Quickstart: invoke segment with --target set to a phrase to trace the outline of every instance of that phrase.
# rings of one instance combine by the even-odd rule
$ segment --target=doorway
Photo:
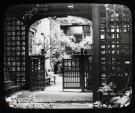
[[[39,56],[43,56],[45,58],[41,59],[44,61],[39,61],[37,65],[37,66],[41,66],[41,62],[44,62],[43,66],[44,66],[43,72],[41,75],[45,74],[42,77],[46,80],[41,79],[41,81],[39,79],[39,82],[32,80],[31,81],[38,84],[42,82],[42,85],[40,84],[38,88],[41,89],[41,85],[42,87],[42,91],[44,86],[46,92],[47,91],[61,91],[69,89],[75,90],[76,89],[80,90],[82,85],[80,84],[86,84],[86,79],[85,77],[87,76],[87,80],[90,75],[91,62],[87,63],[87,61],[83,64],[83,68],[85,66],[84,70],[87,70],[87,72],[83,73],[82,77],[79,76],[81,75],[81,70],[80,72],[82,66],[80,63],[78,54],[79,56],[81,53],[82,48],[83,50],[83,54],[84,54],[83,58],[90,59],[92,58],[92,51],[93,41],[92,37],[93,33],[92,28],[92,23],[91,21],[84,18],[73,16],[69,16],[65,17],[57,17],[59,18],[54,17],[50,17],[39,20],[35,22],[30,26],[29,31],[29,57],[36,56],[39,58]],[[74,63],[76,65],[72,65],[70,61],[68,64],[65,64],[65,61],[71,59],[73,62],[73,60],[78,59],[78,63]],[[75,70],[68,70],[68,74],[66,70],[67,67],[72,69],[75,68]],[[41,71],[39,67],[37,67],[38,69],[34,71],[39,74],[38,71]],[[78,80],[79,87],[75,87]],[[70,84],[70,87],[65,86],[66,83]],[[33,78],[32,72],[29,79]],[[85,80],[83,83],[81,83],[83,79],[81,79],[83,77]],[[77,72],[78,73],[80,73],[78,76],[80,78],[77,78]],[[69,75],[70,76],[65,76],[65,73]],[[30,87],[33,89],[34,85]],[[79,63],[81,66],[81,67],[79,67]],[[78,70],[76,67],[78,66]]]

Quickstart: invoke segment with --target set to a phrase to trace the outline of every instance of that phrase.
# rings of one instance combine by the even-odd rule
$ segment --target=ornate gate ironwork
[[[79,60],[77,59],[64,59],[63,62],[63,70],[64,68],[63,75],[63,89],[80,88],[81,88],[80,84],[80,80],[79,67]]]
[[[91,74],[91,70],[92,56],[90,55],[84,55],[80,54],[82,55],[73,55],[73,58],[71,59],[64,59],[63,62],[63,89],[82,89],[83,92],[85,90],[83,89],[87,89],[91,88],[89,86],[89,81],[92,77]]]
[[[44,56],[40,55],[38,56],[30,56],[29,59],[30,63],[29,61],[29,65],[30,69],[29,67],[30,71],[30,80],[31,90],[40,90],[38,89],[44,90],[45,86],[45,64],[44,59],[45,61]]]

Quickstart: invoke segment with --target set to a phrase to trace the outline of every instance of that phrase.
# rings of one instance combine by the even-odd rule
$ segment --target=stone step
[[[15,85],[14,81],[8,80],[4,81],[4,83],[5,87],[4,85],[5,89],[5,94],[8,95],[19,90],[19,86],[17,85]]]
[[[57,92],[44,92],[40,91],[42,92],[36,92],[34,96],[34,100],[33,101],[38,103],[41,102],[47,102],[62,103],[75,103],[75,102],[79,103],[92,102],[93,100],[92,101],[93,93],[91,92],[69,92],[71,91],[67,92],[69,91]]]
[[[27,108],[34,109],[89,109],[93,108],[93,103],[20,103],[16,105],[16,108],[22,108],[25,109],[23,108],[29,109]]]
[[[12,85],[14,86],[10,86],[6,88],[5,89],[5,94],[8,95],[19,90],[21,88],[17,85]]]
[[[14,85],[14,81],[8,80],[6,81],[4,81],[4,87],[6,88],[10,86],[13,86]]]
[[[59,103],[52,103],[53,108],[56,109],[88,109],[93,108],[92,104],[88,103],[67,103],[63,104]]]

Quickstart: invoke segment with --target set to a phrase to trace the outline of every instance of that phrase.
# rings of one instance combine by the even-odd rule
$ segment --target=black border
[[[132,33],[133,43],[133,54],[132,59],[133,57],[133,62],[132,71],[133,69],[132,80],[133,92],[132,97],[133,95],[132,100],[130,106],[126,107],[128,108],[106,109],[99,109],[79,110],[80,109],[72,110],[67,109],[61,110],[54,110],[56,109],[48,110],[41,110],[23,109],[15,109],[7,108],[8,105],[7,104],[5,101],[4,96],[3,81],[3,76],[0,76],[0,112],[18,112],[16,113],[25,112],[55,112],[53,113],[60,112],[84,112],[82,113],[89,112],[104,112],[109,113],[117,112],[121,113],[125,112],[126,113],[130,112],[135,112],[134,94],[134,57],[134,36],[135,26],[134,28],[135,22],[135,5],[134,0],[84,0],[80,1],[76,0],[56,0],[37,0],[4,0],[1,4],[1,9],[2,13],[1,28],[3,28],[5,27],[3,26],[4,20],[4,16],[6,11],[8,7],[12,5],[23,4],[32,4],[41,3],[39,4],[46,3],[92,3],[105,4],[103,3],[110,4],[120,4],[125,5],[131,10],[132,16],[132,27],[133,35]],[[1,50],[0,52],[2,52],[0,59],[0,66],[2,66],[2,68],[0,70],[0,75],[2,75],[4,74],[3,71],[4,70],[3,65],[4,48],[4,44],[2,43],[0,44],[2,51]],[[0,42],[3,42],[4,33],[3,29],[1,31],[1,40]]]

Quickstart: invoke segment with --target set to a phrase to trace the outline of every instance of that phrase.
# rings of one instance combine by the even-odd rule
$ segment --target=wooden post
[[[100,54],[100,49],[99,36],[100,38],[99,34],[99,30],[100,22],[99,23],[100,17],[99,19],[100,15],[99,10],[99,5],[97,4],[95,5],[93,5],[92,8],[92,19],[93,35],[93,54],[92,69],[92,75],[95,79],[95,86],[93,86],[93,101],[96,101],[97,99],[97,91],[100,85],[99,83],[100,79],[100,71],[99,73],[100,69],[99,66],[100,62],[99,57],[100,59],[99,52]]]
[[[62,74],[63,86],[63,92],[65,87],[64,86],[65,86],[64,81],[64,75],[65,69],[64,71],[65,67],[65,63],[64,65],[65,61],[64,63],[65,60],[63,58],[63,70],[62,68],[63,72],[62,70],[63,73]]]
[[[85,57],[83,55],[83,51],[85,50],[81,49],[81,55],[79,57],[79,61],[80,65],[79,63],[80,73],[80,82],[82,93],[84,91],[85,85],[84,72],[84,61]]]

